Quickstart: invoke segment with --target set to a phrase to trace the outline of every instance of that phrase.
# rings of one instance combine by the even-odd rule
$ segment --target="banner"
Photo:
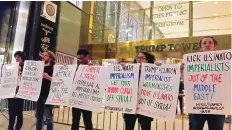
[[[46,104],[56,105],[67,106],[69,101],[69,97],[72,86],[74,76],[77,66],[78,65],[55,65],[54,68],[51,85],[48,98],[47,99]]]
[[[100,111],[102,104],[103,95],[105,91],[105,87],[107,76],[107,67],[100,66],[96,66],[80,65],[76,73],[70,97],[69,104],[72,107],[78,108],[91,111]]]
[[[21,79],[19,90],[16,96],[17,97],[23,99],[34,101],[37,101],[40,95],[41,88],[42,82],[42,76],[44,69],[44,63],[41,61],[34,61],[26,60],[24,64],[24,66]]]
[[[142,64],[140,81],[139,88],[139,93],[138,106],[137,113],[139,114],[158,119],[169,120],[174,120],[175,118],[176,111],[177,105],[177,101],[179,89],[180,77],[180,66],[178,65],[164,64],[161,66],[157,66],[153,64],[152,64],[144,63],[146,64]]]
[[[224,50],[222,51],[217,51],[197,53],[190,54],[184,55],[185,70],[184,73],[184,82],[186,90],[186,95],[187,111],[188,113],[203,114],[230,114],[231,106],[231,68],[231,56],[232,58],[231,50]]]
[[[138,93],[138,86],[139,68],[139,64],[127,64],[123,66],[121,65],[112,65],[107,68],[109,68],[108,79],[106,90],[105,103],[105,108],[106,110],[110,110],[122,112],[124,113],[135,114],[136,110]]]
[[[18,85],[18,76],[19,64],[18,62],[16,63],[3,65],[2,70],[2,75],[0,89],[0,99],[8,98],[12,98],[15,97],[17,85]]]

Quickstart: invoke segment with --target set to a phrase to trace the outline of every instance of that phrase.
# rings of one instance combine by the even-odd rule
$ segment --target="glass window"
[[[167,2],[156,2],[154,3],[153,16],[154,22],[156,27],[157,27],[161,34],[163,34],[165,38],[187,37],[188,37],[189,25],[189,20],[188,22],[189,16],[189,3],[187,2],[171,2],[173,3]],[[155,34],[158,35],[160,34]]]
[[[81,18],[82,20],[82,11],[78,9],[71,4],[67,2],[61,2],[61,8],[59,24],[58,31],[57,47],[57,51],[63,52],[67,53],[71,55],[76,55],[76,53],[79,47],[80,36],[81,22],[82,24]],[[88,33],[88,30],[81,30],[83,31],[87,31]]]

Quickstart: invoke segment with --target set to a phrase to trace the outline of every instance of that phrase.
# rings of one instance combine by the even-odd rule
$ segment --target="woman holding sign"
[[[153,120],[153,118],[152,118],[138,114],[124,114],[125,126],[125,130],[134,130],[135,123],[138,117],[138,121],[141,126],[141,129],[144,130],[151,130],[151,123]],[[139,52],[135,60],[134,59],[134,63],[149,63],[154,64],[155,58],[154,56],[146,52]],[[141,69],[141,66],[140,67]]]
[[[189,130],[203,130],[204,125],[206,121],[208,122],[208,126],[209,130],[223,130],[224,123],[225,117],[225,115],[206,114],[205,114],[189,114]],[[206,36],[201,39],[199,43],[201,51],[204,52],[215,51],[218,44],[218,42],[213,38],[215,37]],[[184,71],[185,66],[183,62],[180,69],[182,69],[181,70],[182,76]],[[186,78],[187,80],[187,77],[183,77]]]

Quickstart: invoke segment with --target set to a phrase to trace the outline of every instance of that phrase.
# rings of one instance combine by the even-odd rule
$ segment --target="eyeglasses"
[[[138,57],[137,55],[136,59],[140,59],[145,60],[147,59],[144,57]]]

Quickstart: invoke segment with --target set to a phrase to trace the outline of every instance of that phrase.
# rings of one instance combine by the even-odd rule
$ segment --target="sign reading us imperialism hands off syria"
[[[107,69],[109,68],[102,66],[95,66],[83,65],[79,65],[78,69],[75,76],[71,92],[71,94],[69,97],[69,106],[86,110],[92,111],[96,111],[96,112],[100,111],[100,110],[102,106],[102,101],[105,90],[105,87],[107,79]]]
[[[77,65],[76,64],[74,65],[55,65],[54,67],[53,76],[50,89],[48,98],[46,102],[46,104],[58,105],[67,106],[69,102],[69,97],[72,86],[74,76]]]
[[[136,110],[137,102],[138,82],[139,72],[139,64],[127,64],[123,65],[110,65],[109,67],[108,80],[106,89],[105,104],[105,109],[110,110],[119,111],[125,113],[135,114]]]
[[[231,56],[232,58],[231,50],[224,50],[222,51],[217,51],[207,52],[188,54],[184,55],[185,70],[184,73],[184,84],[186,89],[187,111],[188,113],[203,114],[230,114],[231,106],[230,98],[231,92]]]
[[[137,113],[143,115],[154,118],[158,119],[169,120],[174,120],[176,111],[178,93],[179,89],[180,77],[180,66],[178,65],[165,64],[161,66],[157,66],[153,64],[144,63],[146,64],[142,64],[140,81],[139,88],[139,93],[138,104]]]

